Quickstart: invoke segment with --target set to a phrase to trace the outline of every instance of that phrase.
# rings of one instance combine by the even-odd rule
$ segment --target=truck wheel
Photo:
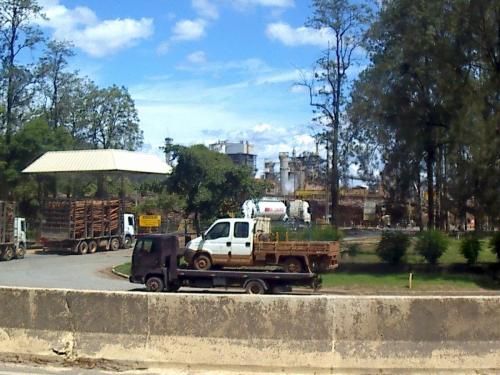
[[[14,249],[12,246],[8,245],[3,250],[1,254],[1,259],[5,261],[9,261],[13,258],[15,254]]]
[[[97,250],[98,246],[96,241],[94,240],[92,240],[88,242],[88,253],[95,253]]]
[[[88,245],[86,241],[82,241],[78,244],[77,249],[78,254],[82,255],[87,253],[88,251]]]
[[[23,259],[25,255],[26,251],[26,247],[24,243],[20,243],[18,247],[15,252],[15,258],[18,259]]]
[[[195,257],[195,258],[193,262],[193,265],[195,269],[200,270],[208,270],[212,267],[212,263],[210,258],[208,255],[204,254],[200,254]]]
[[[119,250],[120,246],[120,242],[118,238],[112,238],[110,244],[110,249],[111,251],[115,251]]]
[[[294,257],[293,257],[283,260],[285,261],[280,264],[284,268],[285,272],[294,273],[299,273],[303,272],[303,266],[300,260]]]
[[[132,247],[132,237],[128,235],[126,237],[125,235],[124,244],[124,248],[126,248],[127,249]]]
[[[145,285],[148,292],[162,292],[164,289],[164,285],[163,280],[159,277],[153,276],[148,278]]]
[[[266,291],[264,286],[263,283],[257,280],[250,280],[246,285],[245,289],[247,294],[264,294],[265,292]]]

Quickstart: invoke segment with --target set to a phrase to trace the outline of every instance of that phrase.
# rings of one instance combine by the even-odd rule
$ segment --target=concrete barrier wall
[[[264,369],[308,371],[362,369],[404,369],[408,368],[447,369],[500,369],[500,296],[482,297],[294,296],[203,295],[130,293],[126,292],[91,292],[60,290],[0,288],[0,357],[27,356],[44,360],[67,359],[98,359],[121,363],[200,367]]]

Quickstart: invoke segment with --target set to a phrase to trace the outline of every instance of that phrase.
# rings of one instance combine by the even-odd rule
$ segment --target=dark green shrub
[[[447,248],[449,243],[447,236],[441,232],[437,230],[429,230],[421,233],[418,237],[415,247],[415,251],[426,259],[427,262],[431,264],[436,264],[438,259],[443,255]]]
[[[498,260],[500,261],[500,232],[495,232],[490,240],[490,245],[493,253],[496,254]]]
[[[460,247],[460,251],[467,260],[467,264],[474,264],[476,263],[481,249],[481,245],[478,237],[474,233],[466,236],[461,240]]]
[[[350,256],[355,257],[353,256],[357,256],[360,253],[361,249],[360,245],[357,243],[353,243],[348,245],[346,253]]]
[[[386,262],[393,264],[398,264],[405,255],[408,247],[410,243],[409,236],[404,233],[395,231],[387,231],[382,233],[381,240],[377,246],[376,253],[380,259]]]

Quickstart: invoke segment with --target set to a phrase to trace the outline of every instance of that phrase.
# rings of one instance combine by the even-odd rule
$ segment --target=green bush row
[[[398,264],[405,256],[410,243],[410,237],[405,233],[394,231],[383,232],[381,240],[377,246],[376,253],[382,261],[393,264]],[[415,252],[423,257],[429,264],[436,264],[438,260],[445,252],[449,244],[449,239],[446,234],[436,230],[429,230],[423,232],[417,236],[415,247]],[[462,254],[467,260],[467,264],[476,264],[481,248],[481,244],[477,235],[473,233],[464,237],[461,241],[460,246],[460,250]],[[492,250],[500,261],[500,232],[496,232],[490,241]]]

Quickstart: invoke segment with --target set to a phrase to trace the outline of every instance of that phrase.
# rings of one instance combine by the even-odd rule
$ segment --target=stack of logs
[[[9,243],[14,242],[14,215],[15,217],[14,205],[15,204],[3,201],[0,201],[0,243]]]
[[[74,238],[97,237],[113,235],[118,234],[120,229],[121,203],[119,199],[109,200],[104,200],[91,199],[87,200],[55,200],[46,203],[44,213],[47,226],[54,229],[58,228],[69,227],[70,237]]]

